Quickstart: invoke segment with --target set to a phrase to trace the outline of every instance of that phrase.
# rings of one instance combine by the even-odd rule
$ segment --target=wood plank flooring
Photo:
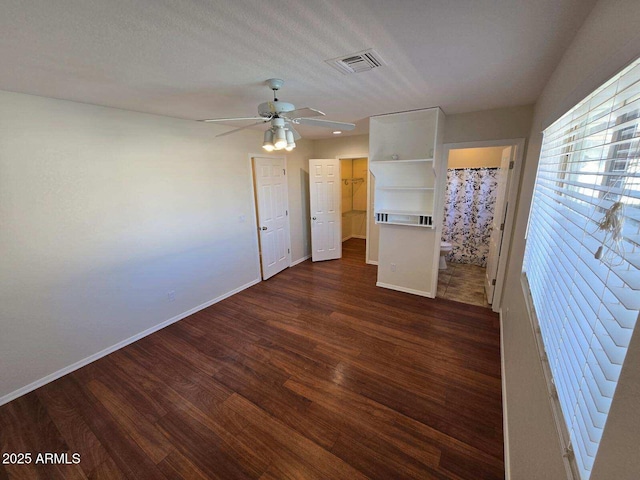
[[[0,480],[7,479],[344,479],[504,479],[498,317],[488,309],[441,299],[432,300],[375,287],[376,267],[364,264],[364,241],[353,239],[345,243],[343,260],[312,264],[310,260],[183,320],[14,401],[0,408],[0,451],[5,452],[32,452],[79,453],[82,461],[75,465],[0,465]]]

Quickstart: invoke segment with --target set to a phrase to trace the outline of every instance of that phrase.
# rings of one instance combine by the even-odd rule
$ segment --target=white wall
[[[204,303],[256,281],[259,276],[256,229],[248,152],[261,150],[261,132],[249,131],[218,139],[213,136],[227,128],[194,122],[0,91],[0,357],[0,403],[8,400],[13,392]],[[167,292],[175,290],[175,301],[169,302]]]
[[[510,253],[505,294],[503,298],[504,350],[506,393],[506,405],[508,413],[508,442],[511,480],[560,479],[565,478],[559,443],[553,420],[548,397],[520,282],[521,269],[524,250],[524,238],[541,144],[541,131],[570,108],[635,58],[640,56],[640,3],[636,0],[602,0],[595,7],[576,36],[542,93],[536,105],[517,208],[514,235]],[[640,457],[637,450],[640,442],[640,412],[637,407],[640,393],[640,334],[636,331],[631,343],[601,443],[591,480],[637,479],[640,471]]]
[[[524,106],[512,107],[457,114],[447,115],[444,136],[444,143],[454,143],[523,138],[529,136],[533,113],[533,104]]]
[[[333,138],[314,140],[314,155],[318,158],[333,158],[363,156],[368,155],[369,145],[369,135],[354,135],[352,136],[337,136]]]
[[[453,169],[478,168],[498,168],[501,166],[502,152],[505,147],[490,147],[474,148],[454,149],[450,150],[447,163],[447,169]]]

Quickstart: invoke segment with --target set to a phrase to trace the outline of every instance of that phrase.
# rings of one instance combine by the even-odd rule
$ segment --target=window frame
[[[576,480],[582,480],[581,469],[578,465],[576,457],[572,450],[570,432],[560,402],[554,383],[552,370],[546,355],[545,344],[531,288],[525,267],[532,215],[535,207],[535,197],[546,140],[544,132],[540,150],[525,233],[525,248],[521,273],[521,287],[540,359],[554,419],[561,446],[567,477]],[[601,184],[594,181],[593,187],[605,187],[610,190],[598,192],[597,188],[593,189],[598,198],[605,198],[611,193],[610,189],[617,187],[621,182],[619,172],[626,172],[627,179],[638,174],[634,171],[628,171],[630,163],[636,159],[633,168],[637,168],[640,145],[640,135],[636,135],[640,129],[640,109],[630,112],[626,112],[615,118],[615,123],[608,122],[603,132],[607,132],[628,121],[636,120],[635,124],[618,129],[611,140],[611,144],[605,144],[599,161],[606,161],[605,172],[598,171],[592,175],[604,177]],[[636,59],[591,92],[561,115],[545,129],[545,133],[593,98],[595,94],[624,76],[624,74],[640,65],[640,59]],[[558,187],[562,188],[571,173],[571,164],[570,157],[575,145],[569,141],[568,145],[559,145],[561,151],[555,155],[558,159],[558,175],[555,181]],[[564,132],[560,129],[549,131],[553,141],[562,138],[568,139],[572,134],[574,139],[578,130],[574,125],[570,131]],[[593,210],[602,213],[605,209],[597,205]],[[560,125],[569,126],[574,122],[570,119]],[[624,146],[615,142],[630,142]],[[584,135],[577,140],[582,141],[588,135]],[[634,330],[640,322],[640,313],[638,321],[634,326]],[[615,100],[618,91],[610,97]],[[639,143],[636,147],[631,146],[634,141]],[[576,269],[571,273],[579,273]],[[620,151],[626,152],[619,156]],[[587,113],[593,110],[588,108]]]

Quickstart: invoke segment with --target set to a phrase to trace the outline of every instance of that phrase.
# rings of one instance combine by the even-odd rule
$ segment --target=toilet
[[[447,265],[444,257],[452,251],[452,247],[451,243],[445,242],[441,242],[440,255],[439,266],[439,270],[443,270],[447,269]]]

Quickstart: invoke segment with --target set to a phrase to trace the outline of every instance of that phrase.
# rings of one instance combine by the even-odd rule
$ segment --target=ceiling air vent
[[[344,74],[349,74],[362,72],[371,70],[378,67],[382,66],[384,63],[378,53],[371,49],[369,49],[364,51],[328,60],[326,60],[327,63]]]

